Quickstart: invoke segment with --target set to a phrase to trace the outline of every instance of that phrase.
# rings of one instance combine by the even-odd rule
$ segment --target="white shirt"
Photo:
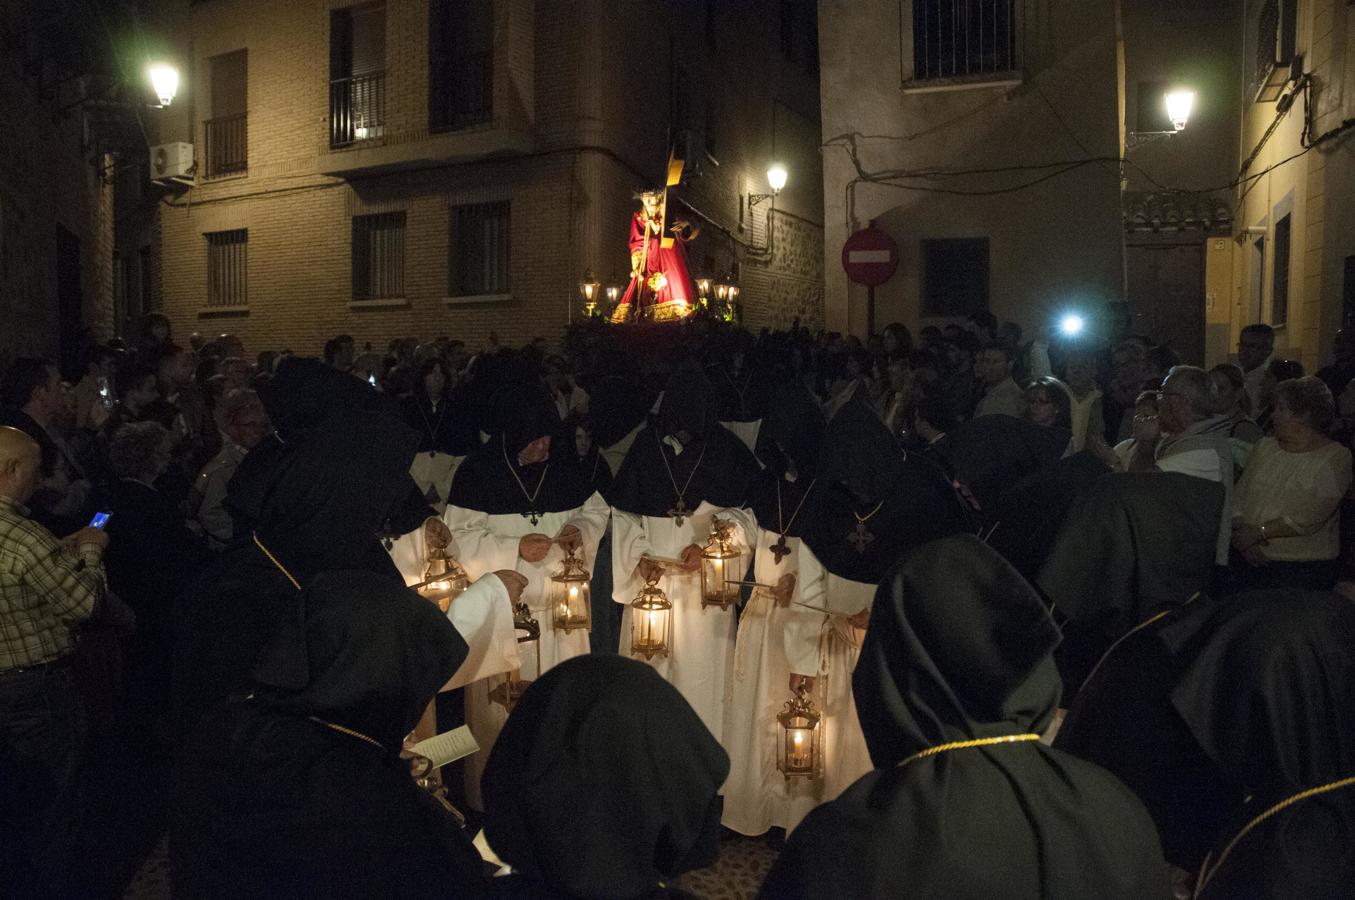
[[[989,387],[975,410],[974,417],[999,414],[1020,418],[1024,411],[1024,392],[1009,375],[1004,381]]]
[[[1254,417],[1260,412],[1261,402],[1261,392],[1262,382],[1269,367],[1274,357],[1272,353],[1266,360],[1253,370],[1244,373],[1244,384],[1243,388],[1250,401],[1250,408],[1249,413]]]
[[[1266,437],[1256,444],[1237,490],[1234,520],[1257,526],[1278,519],[1300,534],[1294,537],[1275,537],[1260,548],[1268,559],[1279,561],[1331,560],[1339,555],[1339,520],[1336,512],[1352,481],[1352,457],[1350,451],[1339,443],[1331,442],[1308,452],[1296,453],[1282,449],[1275,437]]]

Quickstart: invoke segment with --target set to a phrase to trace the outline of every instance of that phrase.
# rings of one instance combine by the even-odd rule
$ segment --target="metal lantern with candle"
[[[724,611],[738,601],[743,577],[747,566],[743,549],[734,540],[734,527],[732,523],[718,518],[713,518],[709,544],[702,551],[701,579],[702,583],[702,608],[717,606]]]
[[[525,602],[520,602],[514,608],[514,626],[519,646],[520,666],[506,674],[503,680],[489,691],[489,699],[511,712],[519,699],[541,672],[540,647],[540,625]]]
[[[424,525],[425,556],[427,560],[422,581],[414,586],[421,596],[437,604],[440,610],[446,614],[452,601],[469,587],[470,580],[466,572],[448,552],[452,537],[450,530],[441,519],[430,517]]]
[[[822,777],[822,739],[821,714],[816,710],[805,689],[801,687],[796,691],[796,696],[786,702],[783,711],[777,715],[781,739],[778,744],[777,768],[787,780],[797,777],[816,779]]]
[[[650,579],[631,603],[632,623],[631,656],[643,656],[647,661],[656,656],[668,657],[669,653],[669,637],[671,621],[672,603],[657,585],[658,575]]]
[[[591,632],[591,605],[590,576],[582,560],[571,547],[562,563],[561,569],[551,576],[550,597],[553,629],[568,633],[577,629]]]

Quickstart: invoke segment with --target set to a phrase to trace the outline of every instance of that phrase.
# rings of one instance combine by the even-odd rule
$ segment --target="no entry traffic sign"
[[[872,225],[851,235],[844,244],[842,254],[843,267],[850,281],[869,287],[881,285],[894,275],[898,267],[899,253],[897,245],[888,234]]]

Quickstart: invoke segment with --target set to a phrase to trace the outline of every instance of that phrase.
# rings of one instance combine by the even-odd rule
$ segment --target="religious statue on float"
[[[680,319],[690,314],[698,297],[688,268],[685,244],[699,235],[699,230],[685,220],[666,220],[667,188],[660,190],[646,190],[635,195],[642,207],[632,216],[629,242],[632,278],[612,316],[612,322],[669,321]]]

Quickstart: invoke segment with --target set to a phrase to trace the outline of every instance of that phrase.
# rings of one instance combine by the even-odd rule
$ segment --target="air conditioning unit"
[[[194,162],[194,145],[184,142],[174,142],[153,147],[150,151],[150,178],[155,181],[171,181],[191,183],[193,178]]]

